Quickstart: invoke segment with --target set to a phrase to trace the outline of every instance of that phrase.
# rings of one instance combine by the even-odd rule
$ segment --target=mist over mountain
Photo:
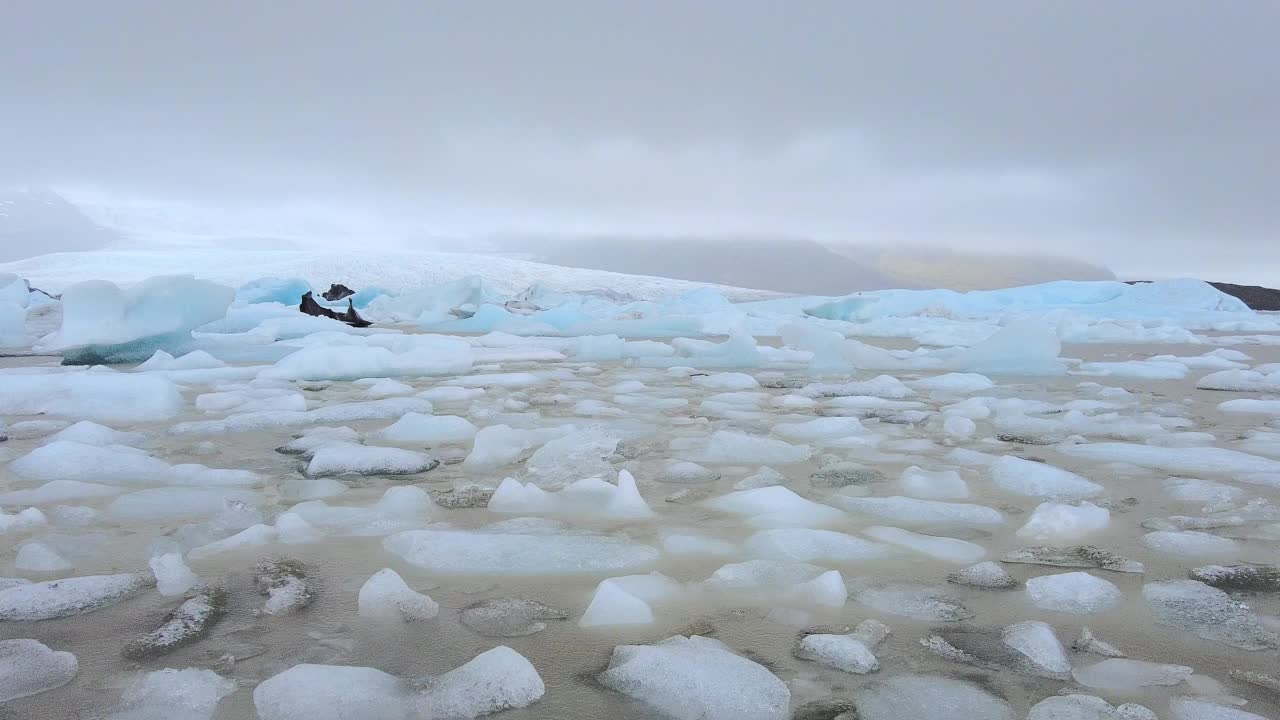
[[[1057,280],[1115,280],[1115,274],[1104,266],[1049,255],[968,251],[918,246],[858,245],[828,245],[809,240],[792,238],[690,237],[582,237],[574,238],[524,237],[496,240],[495,247],[550,264],[651,275],[785,292],[832,295],[892,288],[947,288],[957,290],[993,289]]]
[[[97,224],[76,206],[54,191],[45,189],[0,190],[0,263],[48,253],[68,252],[100,249],[120,240],[119,234]]]

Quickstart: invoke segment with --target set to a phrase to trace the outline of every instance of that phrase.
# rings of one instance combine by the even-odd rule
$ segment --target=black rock
[[[336,284],[331,284],[330,288],[322,294],[322,297],[328,301],[332,302],[347,298],[355,294],[355,291],[342,284],[338,283]]]

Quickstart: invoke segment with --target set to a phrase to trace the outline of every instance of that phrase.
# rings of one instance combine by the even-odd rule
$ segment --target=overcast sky
[[[792,234],[832,241],[919,242],[979,248],[1038,248],[1093,259],[1127,273],[1280,274],[1280,3],[1275,0],[1008,2],[666,2],[194,1],[9,0],[0,14],[0,183],[64,186],[211,210],[318,206],[375,222],[413,222],[451,234],[505,230]]]

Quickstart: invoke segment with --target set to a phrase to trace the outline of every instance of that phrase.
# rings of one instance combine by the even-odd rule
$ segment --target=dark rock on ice
[[[568,613],[533,600],[519,597],[503,597],[485,600],[466,606],[460,613],[460,619],[463,624],[479,634],[491,637],[513,637],[529,635],[542,631],[546,628],[545,620],[562,620],[568,618]]]
[[[141,660],[163,655],[184,646],[192,644],[207,636],[218,622],[225,616],[227,609],[227,594],[222,589],[208,589],[186,600],[171,612],[157,629],[125,645],[121,653],[126,659]]]
[[[1242,565],[1229,566],[1209,565],[1196,568],[1189,571],[1190,578],[1219,589],[1247,591],[1280,591],[1280,567],[1273,565]]]
[[[442,507],[451,509],[468,508],[482,508],[487,506],[495,490],[476,486],[469,486],[464,488],[456,488],[432,492],[433,502]]]
[[[286,614],[307,606],[313,600],[313,591],[306,579],[305,567],[300,561],[289,559],[275,559],[260,561],[255,568],[255,586],[260,595],[266,596],[267,600],[261,610],[261,614],[272,615]]]
[[[1143,564],[1107,550],[1087,545],[1061,547],[1037,546],[1022,548],[1008,552],[1000,561],[1008,563],[1035,564],[1064,567],[1096,568],[1118,572],[1131,573],[1142,573],[1145,569]]]
[[[332,302],[347,298],[355,294],[355,291],[340,283],[331,284],[331,287],[321,295],[326,300]]]
[[[298,309],[305,314],[320,317],[325,317],[343,322],[354,327],[369,327],[372,323],[359,316],[355,310],[350,299],[348,299],[348,308],[344,313],[339,313],[323,306],[314,300],[311,291],[303,295]]]

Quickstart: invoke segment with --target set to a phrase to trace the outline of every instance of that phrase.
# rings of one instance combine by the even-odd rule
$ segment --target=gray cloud
[[[1280,187],[1280,92],[1274,90],[1280,5],[1267,0],[1040,3],[982,0],[964,3],[732,2],[269,2],[19,2],[7,4],[0,33],[0,182],[70,184],[217,207],[339,202],[370,213],[463,231],[548,231],[779,232],[837,241],[909,241],[991,248],[1031,247],[1084,256],[1133,271],[1192,272],[1218,261],[1255,272],[1280,230],[1275,188]]]

